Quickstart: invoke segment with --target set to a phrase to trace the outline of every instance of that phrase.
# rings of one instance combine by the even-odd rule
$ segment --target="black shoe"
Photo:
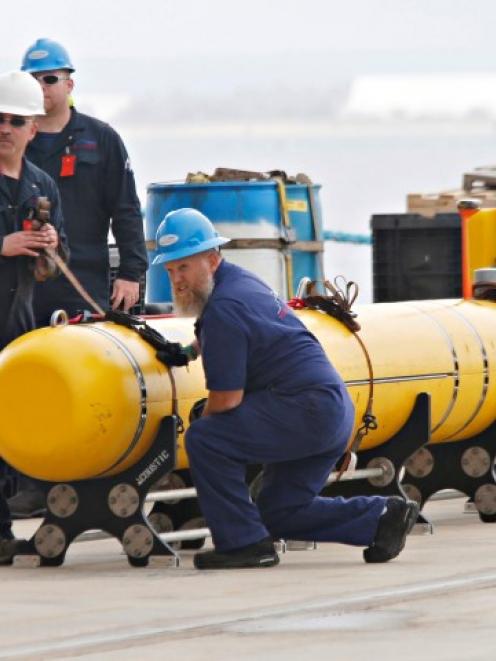
[[[231,569],[265,567],[270,567],[279,564],[279,557],[275,549],[271,538],[266,538],[258,542],[235,550],[220,553],[214,550],[195,554],[194,559],[194,566],[198,569]]]
[[[46,500],[45,495],[42,491],[29,489],[19,491],[12,497],[7,500],[7,501],[12,518],[16,519],[20,519],[44,516],[46,513]]]
[[[419,512],[419,505],[415,501],[409,500],[405,500],[396,496],[388,498],[386,505],[386,512],[380,516],[377,532],[373,544],[364,550],[363,555],[365,562],[370,563],[377,563],[386,562],[394,558],[401,552],[405,545],[407,535],[413,527],[417,519]]]
[[[22,547],[26,544],[26,540],[14,539],[0,538],[0,565],[8,565],[12,564],[13,558]]]

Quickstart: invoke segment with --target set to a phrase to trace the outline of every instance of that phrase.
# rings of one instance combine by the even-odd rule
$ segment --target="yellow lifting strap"
[[[323,240],[322,231],[317,218],[316,207],[312,181],[305,175],[298,175],[302,180],[297,183],[303,183],[307,188],[310,216],[314,237],[314,241],[296,241],[290,219],[289,214],[289,207],[286,192],[286,185],[284,179],[277,175],[271,177],[275,182],[277,186],[280,210],[285,240],[289,245],[283,249],[286,271],[286,279],[288,299],[292,298],[294,294],[293,282],[294,280],[292,252],[291,249],[302,250],[309,250],[318,254],[318,268],[321,274],[324,274],[323,255]]]
[[[291,240],[291,235],[292,229],[290,221],[287,200],[285,184],[281,177],[275,176],[273,178],[276,184],[278,193],[280,211],[285,238],[289,244]],[[285,263],[287,298],[292,298],[294,294],[293,285],[293,267],[292,254],[289,248],[282,249]]]

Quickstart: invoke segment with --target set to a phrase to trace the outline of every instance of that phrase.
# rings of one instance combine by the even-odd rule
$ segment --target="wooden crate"
[[[457,203],[463,199],[480,199],[482,208],[496,208],[496,190],[477,188],[469,192],[459,189],[430,194],[421,193],[409,194],[407,197],[407,212],[419,214],[428,217],[432,217],[439,213],[457,213]]]

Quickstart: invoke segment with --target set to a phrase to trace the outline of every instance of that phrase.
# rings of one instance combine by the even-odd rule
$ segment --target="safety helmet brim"
[[[67,66],[57,66],[56,63],[51,63],[49,64],[29,66],[22,66],[20,70],[31,74],[48,72],[49,71],[66,71],[69,73],[74,73],[75,69],[71,67]]]
[[[0,112],[2,113],[21,116],[28,117],[32,117],[46,114],[44,107],[40,106],[34,106],[31,112],[25,107],[13,105],[8,105],[0,103]]]
[[[169,262],[188,257],[201,253],[228,243],[231,239],[225,237],[217,236],[208,240],[203,241],[196,246],[182,244],[181,248],[174,251],[170,251],[166,253],[162,253],[156,256],[153,260],[152,265],[156,265]]]

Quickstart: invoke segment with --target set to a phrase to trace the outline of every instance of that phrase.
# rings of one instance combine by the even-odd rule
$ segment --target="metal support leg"
[[[152,510],[149,516],[149,520],[158,532],[181,531],[187,531],[192,529],[205,527],[206,524],[201,512],[198,500],[197,498],[189,498],[185,499],[180,499],[170,502],[155,502]],[[200,538],[192,540],[184,540],[175,544],[183,549],[200,549],[204,544],[206,540]],[[171,475],[182,481],[183,489],[192,488],[192,482],[189,470],[182,470]],[[168,523],[167,529],[164,525],[165,521]]]
[[[419,393],[410,416],[401,429],[385,443],[372,449],[359,451],[357,457],[357,469],[383,468],[383,476],[359,480],[333,482],[324,489],[323,495],[351,497],[359,495],[378,495],[387,496],[396,495],[406,498],[407,494],[401,486],[401,470],[408,457],[416,450],[420,448],[430,440],[430,396],[425,393]],[[420,513],[417,523],[425,524],[430,526],[430,522]]]
[[[143,507],[147,493],[153,483],[174,468],[176,445],[176,420],[173,415],[163,419],[154,442],[143,458],[131,468],[114,476],[62,483],[40,481],[39,485],[46,495],[47,513],[41,525],[14,560],[15,565],[27,565],[60,566],[64,561],[67,550],[76,537],[87,530],[102,530],[119,539],[131,565],[136,566],[147,566],[150,556],[169,556],[173,565],[178,565],[178,557],[168,544],[164,543],[145,518]]]

